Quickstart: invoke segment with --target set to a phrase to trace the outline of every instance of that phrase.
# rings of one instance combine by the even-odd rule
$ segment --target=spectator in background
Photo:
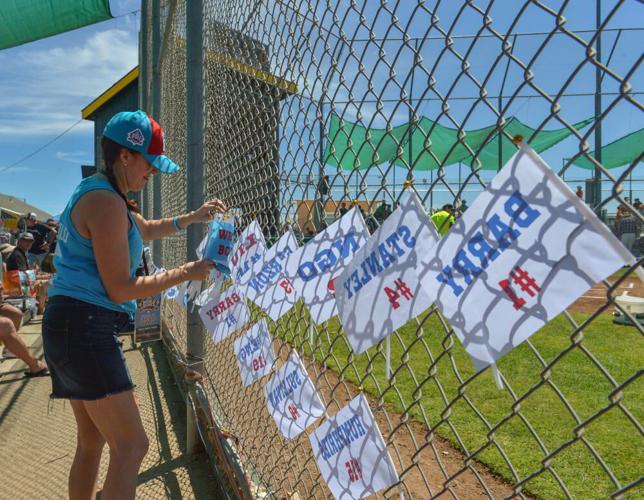
[[[639,198],[636,198],[634,202],[634,206],[637,210],[641,210],[640,211],[644,209],[644,207],[641,202]]]
[[[630,210],[626,210],[626,212],[616,223],[616,232],[617,236],[625,247],[630,251],[632,251],[635,242],[637,238],[637,220],[634,214]]]
[[[346,203],[347,202],[343,202],[340,207],[339,210],[340,215],[341,217],[345,215],[348,211],[348,209]]]
[[[583,200],[583,191],[582,186],[577,186],[575,193],[576,194],[578,198]]]
[[[445,204],[442,208],[431,216],[431,219],[438,231],[441,236],[447,233],[447,232],[455,222],[455,219],[453,215],[454,207],[450,204]]]
[[[382,224],[383,221],[387,218],[388,214],[387,205],[385,201],[383,200],[379,206],[375,210],[373,215],[378,222],[378,223]]]
[[[7,259],[6,262],[6,267],[7,271],[26,271],[30,268],[29,263],[28,254],[31,249],[34,242],[34,237],[30,232],[19,233],[17,244],[14,249]]]
[[[28,255],[30,261],[36,264],[40,267],[42,262],[49,252],[49,244],[53,236],[51,229],[44,224],[38,222],[36,214],[32,212],[28,214],[26,221],[27,227],[27,231],[33,235],[34,239],[33,245]]]

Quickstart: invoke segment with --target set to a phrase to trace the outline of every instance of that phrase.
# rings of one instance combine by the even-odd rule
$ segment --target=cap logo
[[[139,146],[143,145],[144,141],[144,137],[142,131],[138,128],[128,133],[127,137],[127,141],[134,145]]]

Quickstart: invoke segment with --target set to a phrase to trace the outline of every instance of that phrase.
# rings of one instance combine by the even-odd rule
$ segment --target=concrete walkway
[[[22,377],[27,365],[18,360],[0,361],[0,499],[31,500],[36,498],[49,499],[67,499],[67,477],[75,451],[75,427],[72,410],[68,402],[60,400],[50,401],[51,383],[49,377],[30,379]],[[158,342],[132,348],[130,337],[126,336],[123,341],[128,365],[137,388],[135,392],[151,447],[141,467],[136,498],[165,499],[210,499],[216,497],[215,479],[206,456],[188,457],[185,453],[185,407],[166,360],[163,348]],[[22,337],[35,355],[42,356],[42,344],[40,334],[40,322],[38,318],[21,330]],[[107,446],[103,454],[99,479],[99,498],[108,463]]]

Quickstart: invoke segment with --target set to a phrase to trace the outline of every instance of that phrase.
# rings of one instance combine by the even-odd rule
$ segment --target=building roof
[[[116,82],[84,108],[83,108],[81,113],[83,119],[91,119],[92,115],[126,87],[133,82],[139,77],[139,67],[137,66]]]
[[[47,220],[48,218],[52,218],[52,215],[20,199],[10,195],[0,193],[0,208],[6,209],[10,211],[24,215],[30,212],[36,213],[38,220],[43,221]]]

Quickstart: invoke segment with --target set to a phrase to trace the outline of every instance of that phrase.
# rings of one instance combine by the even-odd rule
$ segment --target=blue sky
[[[124,15],[140,9],[140,0],[111,0],[110,5],[114,19],[20,46],[0,51],[0,66],[3,72],[0,81],[0,169],[17,161],[34,151],[81,119],[81,109],[88,104],[138,63],[138,48],[139,14]],[[80,164],[94,164],[93,137],[93,122],[83,121],[67,134],[41,152],[17,166],[0,174],[0,192],[16,196],[52,214],[59,214],[80,179]]]
[[[469,7],[453,24],[462,1],[427,1],[426,8],[413,10],[414,1],[387,2],[387,8],[351,8],[349,1],[338,2],[334,17],[324,10],[326,2],[316,2],[326,47],[320,40],[320,34],[302,14],[305,3],[299,3],[299,14],[290,3],[265,0],[245,28],[247,34],[271,47],[269,57],[273,73],[298,83],[299,94],[283,102],[280,147],[283,170],[295,172],[317,171],[313,157],[320,136],[313,103],[323,97],[326,114],[332,108],[349,121],[361,115],[363,124],[382,128],[387,122],[394,126],[407,122],[408,108],[388,102],[376,112],[375,97],[397,101],[402,91],[389,77],[390,69],[378,56],[382,50],[398,81],[410,93],[419,114],[434,119],[442,112],[435,92],[445,93],[460,73],[460,62],[452,56],[437,58],[444,43],[438,28],[429,28],[432,19],[427,9],[435,9],[440,29],[458,36],[471,34],[481,27],[480,17]],[[81,109],[137,64],[139,14],[123,15],[140,9],[140,0],[111,0],[112,12],[116,19],[0,52],[0,96],[0,169],[28,155],[79,120]],[[84,121],[49,147],[18,166],[0,174],[0,192],[16,195],[53,214],[60,213],[80,177],[80,164],[93,164],[93,123]],[[548,45],[533,67],[534,82],[550,94],[558,92],[573,66],[586,58],[582,47],[567,37],[559,37]],[[427,37],[420,49],[425,70],[433,69],[437,84],[428,92],[428,76],[418,67],[414,72],[414,92],[410,88],[411,51],[396,40],[383,43],[353,42],[355,54],[363,55],[364,73],[370,75],[373,91],[368,90],[368,80],[357,71],[359,61],[337,42],[342,31],[348,39],[368,39],[368,25],[376,38],[400,38],[404,29],[411,37]],[[604,144],[644,126],[644,115],[631,104],[624,101],[611,110],[604,123]],[[528,87],[520,93],[533,97],[517,99],[506,112],[506,116],[514,115],[530,126],[539,126],[548,114],[549,104]],[[609,67],[623,76],[641,54],[642,31],[622,33]],[[499,51],[500,43],[492,38],[478,40],[468,58],[473,76],[482,81]],[[565,10],[566,27],[575,31],[594,28],[594,0],[570,0]],[[610,22],[608,28],[642,28],[643,6],[638,0],[625,0]],[[553,28],[554,18],[532,4],[511,32],[516,33],[547,31]],[[561,116],[571,123],[593,114],[593,96],[561,98]],[[494,30],[505,33],[523,2],[496,0],[490,12]],[[562,159],[575,153],[579,143],[570,139],[542,154],[556,171],[562,166]],[[594,89],[594,69],[586,63],[567,91],[591,94]],[[545,36],[519,37],[514,53],[525,62],[538,50]],[[496,119],[486,106],[479,103],[466,121],[466,130],[488,125]],[[450,99],[450,116],[460,123],[472,108],[474,100]],[[523,81],[523,72],[517,65],[510,65],[504,94],[512,94]],[[477,96],[478,88],[465,78],[461,78],[452,95]],[[494,73],[486,86],[490,95],[497,95],[505,62]],[[604,34],[604,60],[608,55],[616,36],[615,31]],[[454,46],[461,54],[467,51],[472,39],[456,38]],[[359,185],[359,179],[344,172],[344,180],[337,178],[337,185]],[[634,92],[642,92],[642,70],[631,77]],[[566,175],[577,179],[588,177],[591,172],[573,167]],[[603,91],[617,92],[618,83],[606,77]],[[618,0],[602,0],[604,13],[609,13]],[[395,10],[400,28],[389,31],[393,17],[387,10]],[[448,167],[448,179],[456,182],[459,167]],[[437,192],[434,207],[448,200],[447,194]],[[395,168],[396,183],[400,184],[406,175],[403,169]],[[387,171],[386,165],[370,174],[369,182],[380,183],[374,174]],[[227,14],[215,10],[211,17],[228,22]],[[557,10],[562,0],[550,0],[542,2]],[[470,204],[478,192],[478,187],[465,195]],[[642,196],[643,183],[635,183],[635,196]],[[550,119],[545,129],[561,127],[560,123]],[[394,168],[385,173],[391,190]],[[490,0],[476,0],[475,4],[485,9]],[[454,126],[444,115],[439,123]],[[337,67],[330,61],[333,52],[337,55]],[[335,169],[326,166],[326,173],[335,176]],[[248,14],[250,3],[238,8]],[[430,173],[417,175],[417,184]],[[606,96],[603,105],[608,105],[614,97]],[[293,199],[301,198],[303,193],[292,192]],[[588,41],[591,33],[579,34]],[[323,93],[321,74],[327,87]],[[637,177],[644,177],[640,165]]]

